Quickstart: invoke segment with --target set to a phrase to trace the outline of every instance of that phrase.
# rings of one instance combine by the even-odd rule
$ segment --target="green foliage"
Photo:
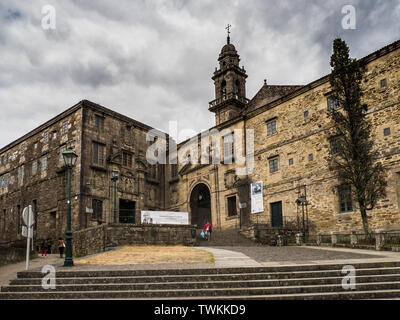
[[[333,52],[331,59],[332,72],[330,76],[330,83],[333,91],[332,96],[337,102],[338,108],[327,111],[333,123],[333,135],[339,144],[338,152],[330,157],[330,166],[335,172],[341,184],[351,185],[353,200],[358,203],[362,218],[365,233],[369,232],[366,210],[371,210],[375,207],[378,200],[386,196],[386,174],[382,165],[377,161],[378,155],[371,137],[371,124],[367,117],[368,106],[361,103],[362,92],[361,87],[361,81],[363,77],[363,70],[358,61],[349,57],[349,48],[343,40],[335,39],[333,43]]]

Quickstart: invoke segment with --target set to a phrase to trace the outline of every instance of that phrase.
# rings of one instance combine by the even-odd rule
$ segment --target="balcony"
[[[240,96],[234,93],[229,93],[218,99],[216,99],[210,102],[209,105],[209,109],[214,108],[214,107],[219,105],[224,102],[226,102],[230,100],[235,100],[240,102],[244,104],[247,104],[250,100],[246,98]]]

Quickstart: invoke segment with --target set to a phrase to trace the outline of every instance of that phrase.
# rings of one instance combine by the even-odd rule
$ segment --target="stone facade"
[[[244,224],[271,224],[271,204],[281,203],[283,222],[292,224],[301,221],[302,209],[295,202],[298,197],[299,186],[303,191],[306,186],[308,204],[307,211],[310,231],[328,232],[332,231],[349,232],[355,230],[362,230],[361,218],[354,202],[351,212],[342,212],[339,204],[338,183],[329,169],[327,159],[330,154],[330,133],[331,123],[327,116],[328,98],[330,91],[329,77],[326,76],[305,86],[270,86],[265,81],[264,85],[238,117],[217,124],[213,129],[232,131],[236,129],[254,129],[254,151],[255,163],[253,173],[248,176],[252,182],[263,181],[264,212],[256,214],[249,214],[250,201],[245,209],[239,209],[239,200],[234,164],[195,164],[179,166],[180,180],[174,183],[168,191],[176,194],[168,207],[172,210],[192,211],[191,192],[200,182],[209,188],[211,195],[210,211],[214,226],[223,228],[238,227]],[[372,137],[381,156],[380,160],[387,170],[388,176],[387,198],[380,201],[375,209],[369,212],[370,229],[396,229],[400,227],[400,84],[400,42],[398,41],[360,60],[366,71],[362,87],[364,93],[363,102],[369,105],[368,117],[373,123]],[[230,214],[228,206],[228,198],[236,195],[236,214]],[[277,158],[278,171],[270,173],[269,161]],[[179,149],[188,149],[189,140],[179,144]],[[269,122],[275,122],[275,131],[268,132]],[[194,141],[191,148],[201,150],[201,145]],[[382,79],[386,79],[386,86],[381,87]],[[389,136],[384,133],[386,128],[390,128]]]
[[[140,210],[165,210],[190,212],[190,221],[210,220],[215,228],[237,228],[259,224],[272,226],[272,206],[280,208],[284,224],[298,222],[301,217],[301,207],[297,206],[298,188],[306,185],[308,202],[307,211],[310,227],[319,232],[348,232],[362,229],[360,215],[354,203],[352,211],[340,212],[338,183],[329,170],[327,160],[330,153],[330,122],[327,117],[328,97],[330,92],[329,77],[324,77],[304,86],[278,86],[265,83],[252,99],[247,99],[245,86],[247,75],[243,67],[239,67],[239,56],[234,46],[228,40],[219,57],[219,68],[214,72],[215,97],[208,109],[216,115],[216,126],[210,129],[220,133],[217,139],[221,147],[213,146],[208,150],[224,159],[227,148],[224,135],[235,130],[242,132],[242,141],[232,146],[241,156],[248,147],[246,130],[254,130],[254,170],[246,177],[238,177],[235,170],[245,164],[233,163],[229,164],[195,163],[194,155],[201,154],[203,146],[192,138],[177,145],[179,159],[186,158],[191,160],[177,165],[150,165],[146,159],[146,150],[151,143],[145,139],[150,127],[97,104],[84,100],[12,143],[0,150],[0,245],[6,246],[21,239],[21,213],[24,207],[31,204],[35,213],[35,245],[39,246],[42,240],[49,239],[54,244],[58,237],[64,237],[66,227],[67,177],[60,153],[66,148],[72,148],[78,156],[78,161],[72,172],[72,228],[74,232],[114,221],[114,183],[111,179],[113,170],[118,169],[116,212],[117,223],[140,224]],[[400,224],[400,40],[360,60],[366,71],[363,83],[364,101],[369,107],[369,117],[373,125],[373,136],[383,164],[388,172],[387,198],[380,201],[375,209],[369,213],[371,229],[397,229]],[[263,181],[264,212],[252,215],[248,191],[239,192],[239,178],[249,182]],[[273,159],[276,167],[271,173],[270,163]]]

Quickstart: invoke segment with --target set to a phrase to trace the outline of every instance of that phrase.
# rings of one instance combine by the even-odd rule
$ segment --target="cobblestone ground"
[[[213,255],[206,251],[184,246],[123,246],[112,251],[94,255],[93,256],[80,259],[75,259],[75,265],[82,265],[87,264],[92,265],[126,265],[149,264],[186,264],[209,263],[214,262]]]
[[[297,262],[303,262],[321,260],[331,260],[354,259],[368,259],[377,258],[378,256],[373,254],[373,250],[370,254],[362,254],[350,252],[341,252],[329,250],[324,250],[301,247],[289,247],[291,246],[283,247],[262,246],[246,247],[225,246],[221,247],[215,247],[215,248],[235,251],[243,253],[258,262],[280,262],[284,261]]]

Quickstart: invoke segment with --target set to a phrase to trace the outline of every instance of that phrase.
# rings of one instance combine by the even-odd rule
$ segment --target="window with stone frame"
[[[32,163],[32,175],[36,175],[37,173],[38,165],[37,160],[34,160]]]
[[[62,124],[62,135],[67,134],[68,130],[68,121],[64,121]]]
[[[267,124],[267,135],[270,136],[274,135],[277,131],[277,121],[275,120],[270,120],[272,121],[267,121],[266,126]]]
[[[170,165],[171,171],[171,178],[177,178],[178,176],[178,164],[172,164]]]
[[[101,132],[104,131],[104,125],[105,119],[104,117],[99,115],[95,115],[95,122],[97,130]]]
[[[43,135],[43,140],[44,144],[47,144],[49,141],[49,132],[45,132]]]
[[[157,165],[149,165],[149,177],[154,180],[157,180],[158,178],[158,170]]]
[[[131,168],[132,166],[132,154],[129,152],[123,151],[122,155],[123,161],[123,166]]]
[[[92,210],[93,210],[91,218],[93,220],[100,220],[102,219],[103,209],[103,201],[96,199],[92,199]]]
[[[269,163],[270,173],[273,173],[278,171],[279,169],[279,159],[276,157],[277,158],[269,159]]]
[[[97,142],[93,142],[92,145],[92,163],[97,165],[104,166],[105,164],[105,146],[102,144]]]
[[[228,217],[238,216],[237,215],[237,203],[236,196],[231,196],[227,198],[228,210]]]
[[[223,137],[224,149],[224,164],[229,164],[233,163],[234,146],[233,139],[233,133],[226,135]]]
[[[41,160],[41,169],[42,171],[46,171],[47,169],[47,157],[43,157]]]
[[[351,190],[351,186],[347,185],[343,185],[338,187],[339,201],[339,209],[340,213],[352,212],[353,211],[353,207]]]
[[[333,96],[329,96],[328,95],[327,100],[328,111],[330,111],[338,109],[339,105],[338,101]]]
[[[330,153],[333,155],[339,152],[341,146],[340,139],[337,137],[335,137],[330,139]]]

